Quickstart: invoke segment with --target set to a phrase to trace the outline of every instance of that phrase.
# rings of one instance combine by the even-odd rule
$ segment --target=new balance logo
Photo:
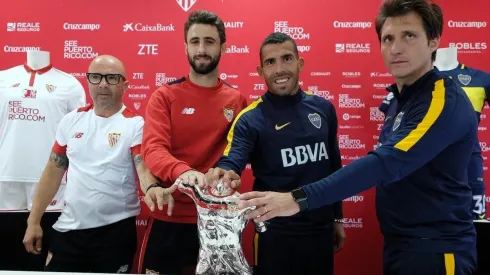
[[[73,136],[73,138],[77,138],[78,139],[82,137],[84,133],[80,132],[76,132]]]
[[[325,143],[321,142],[322,143],[315,143],[312,148],[309,144],[305,145],[297,146],[293,148],[289,148],[281,149],[281,155],[283,163],[283,167],[288,167],[296,165],[300,165],[304,164],[308,162],[312,162],[321,161],[322,159],[327,160],[328,156]]]
[[[182,114],[187,114],[189,115],[194,114],[195,109],[193,108],[184,108],[182,112]]]

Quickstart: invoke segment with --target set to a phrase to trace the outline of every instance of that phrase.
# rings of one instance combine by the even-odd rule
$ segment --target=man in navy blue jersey
[[[472,192],[468,183],[467,168],[477,136],[477,121],[472,104],[463,90],[453,80],[434,69],[433,64],[442,33],[443,17],[440,7],[426,0],[385,0],[376,20],[376,29],[381,46],[381,52],[385,64],[397,82],[387,89],[393,93],[387,112],[377,149],[323,179],[311,183],[291,192],[251,192],[241,195],[240,208],[252,206],[258,207],[245,217],[262,221],[304,213],[346,198],[375,186],[377,215],[384,238],[384,275],[435,275],[450,274],[461,275],[472,274],[476,269],[476,236],[470,211],[472,204]]]
[[[455,68],[448,70],[443,70],[437,68],[441,73],[450,77],[460,86],[461,86],[470,100],[474,109],[478,122],[480,122],[482,113],[485,103],[489,101],[490,95],[490,74],[486,72],[474,68],[468,67],[461,63],[457,63]],[[471,211],[474,220],[486,220],[486,201],[482,152],[478,139],[473,146],[473,150],[468,167],[468,178],[469,184],[472,190],[473,202]],[[389,109],[390,102],[393,97],[393,93],[389,93],[378,108],[384,113]]]
[[[341,158],[337,138],[337,121],[335,109],[332,103],[327,100],[304,91],[299,86],[299,73],[303,67],[304,61],[299,55],[295,41],[284,33],[272,33],[263,42],[260,52],[260,65],[257,69],[260,76],[265,79],[268,91],[238,115],[228,134],[228,145],[215,169],[210,169],[205,180],[213,186],[223,174],[225,182],[230,178],[237,179],[247,164],[251,163],[255,179],[252,190],[283,192],[298,188],[308,183],[322,179],[341,168]],[[340,200],[311,211],[294,216],[275,219],[268,223],[266,232],[256,234],[254,243],[255,257],[255,274],[303,274],[333,274],[333,254],[343,246],[345,235],[340,219],[342,219],[342,201]]]

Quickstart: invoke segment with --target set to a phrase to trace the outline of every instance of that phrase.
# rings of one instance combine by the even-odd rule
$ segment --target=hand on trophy
[[[243,231],[249,220],[243,218],[249,212],[255,208],[238,209],[238,199],[240,195],[236,190],[224,184],[220,179],[217,184],[213,187],[202,188],[197,185],[192,186],[181,181],[176,183],[179,190],[192,198],[196,204],[198,215],[198,231],[200,242],[200,247],[198,263],[196,269],[196,274],[252,274],[252,270],[244,257],[241,245]],[[265,232],[265,223],[255,223],[256,227],[259,232]]]
[[[233,171],[234,170],[229,170],[227,171],[221,168],[217,167],[215,168],[210,168],[206,174],[205,175],[205,180],[206,184],[212,187],[214,187],[218,185],[219,181],[221,181],[227,187],[229,187],[233,189],[237,189],[240,187],[241,181],[240,176]]]

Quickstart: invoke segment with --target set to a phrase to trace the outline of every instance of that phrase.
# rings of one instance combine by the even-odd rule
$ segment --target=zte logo
[[[158,44],[139,44],[139,50],[138,55],[158,55]]]
[[[133,79],[138,80],[143,80],[144,78],[144,73],[133,73]]]
[[[73,138],[79,139],[80,138],[85,134],[81,132],[76,132],[73,136]]]
[[[382,130],[383,126],[383,124],[377,124],[378,126],[377,130],[380,131]]]
[[[255,91],[260,90],[265,90],[266,88],[265,89],[265,84],[254,84],[254,89]]]
[[[186,114],[189,115],[194,114],[195,110],[194,108],[184,108],[182,112],[182,114]]]
[[[304,164],[308,162],[312,162],[321,161],[322,159],[327,160],[328,156],[324,141],[320,143],[316,143],[312,146],[308,145],[297,146],[293,148],[289,148],[281,149],[281,156],[283,164],[283,167],[290,167],[296,165],[300,165]]]

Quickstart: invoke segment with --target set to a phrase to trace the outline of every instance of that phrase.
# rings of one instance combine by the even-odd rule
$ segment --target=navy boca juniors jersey
[[[455,82],[461,86],[467,95],[471,102],[474,108],[477,115],[479,122],[480,120],[480,115],[484,106],[485,102],[488,102],[490,97],[490,73],[489,73],[466,66],[463,64],[459,64],[457,68],[447,71],[441,71],[441,73],[446,75],[453,79]]]
[[[481,117],[481,113],[486,102],[489,102],[490,94],[490,74],[484,71],[465,66],[464,64],[459,64],[455,69],[447,71],[441,71],[441,73],[446,75],[453,79],[466,93],[472,104],[479,123]],[[473,208],[473,215],[475,219],[486,219],[485,190],[485,185],[483,177],[483,159],[481,155],[481,149],[480,144],[478,141],[473,148],[473,154],[468,167],[469,182],[473,192],[473,199],[474,203]]]
[[[486,72],[465,66],[464,64],[459,64],[457,68],[447,71],[438,71],[449,77],[464,90],[471,102],[479,122],[485,102],[489,102],[490,96],[490,74]],[[468,178],[469,184],[472,190],[473,200],[472,214],[474,219],[486,219],[485,190],[485,185],[483,177],[483,159],[481,153],[481,148],[478,140],[472,148],[472,155],[468,167]],[[386,120],[390,118],[388,113],[390,104],[396,109],[397,102],[392,92],[390,92],[383,101],[379,108],[385,115]]]

